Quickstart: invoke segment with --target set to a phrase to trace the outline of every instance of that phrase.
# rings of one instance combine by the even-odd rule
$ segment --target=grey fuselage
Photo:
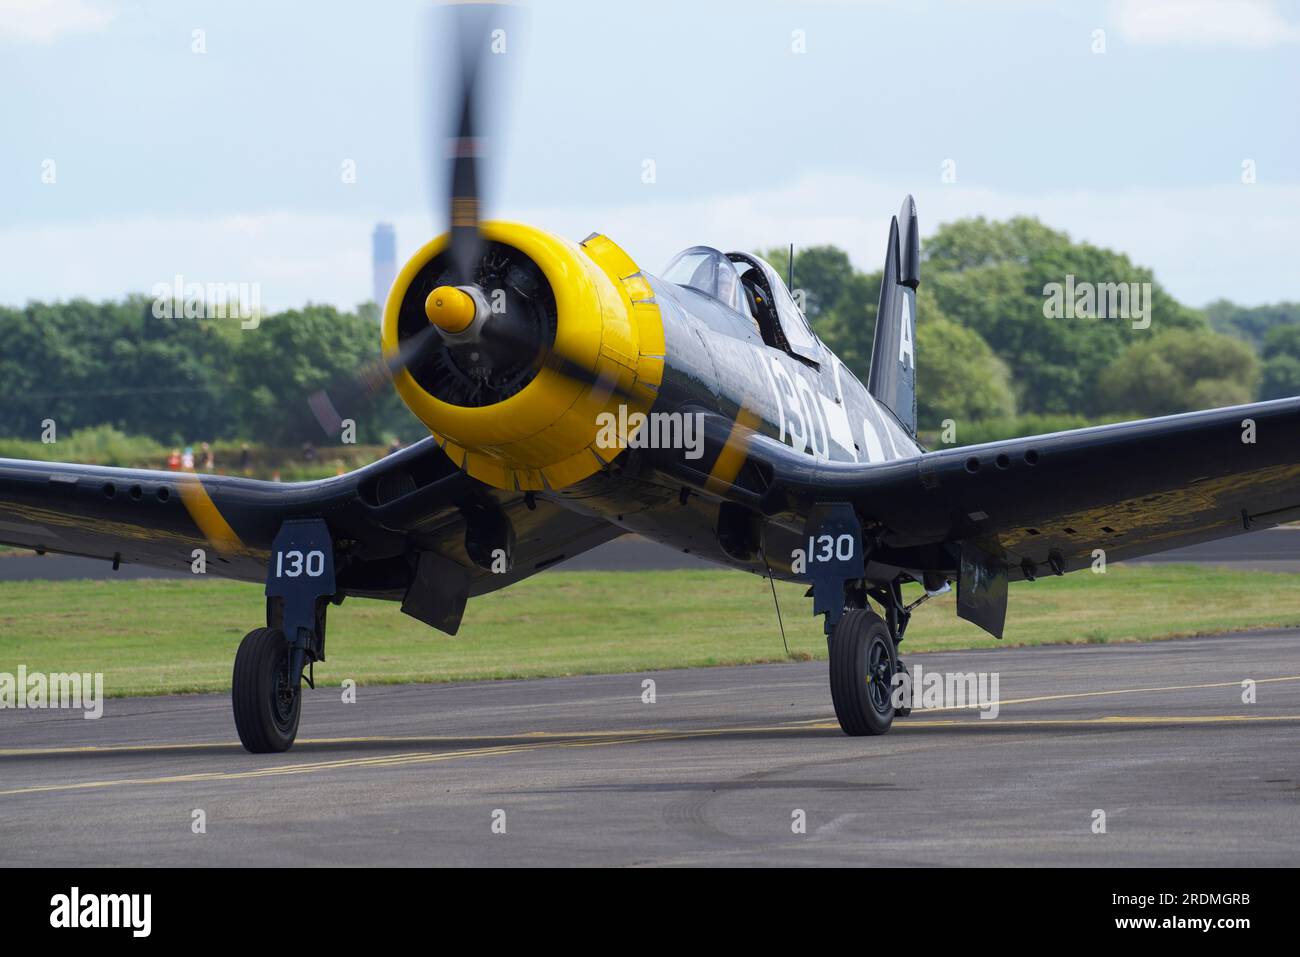
[[[783,443],[814,461],[868,464],[916,456],[923,451],[890,411],[869,394],[857,377],[828,349],[818,341],[819,361],[808,361],[765,343],[754,321],[704,293],[648,276],[659,306],[665,338],[665,372],[653,413],[697,410],[734,420],[744,408],[754,420],[753,430]],[[774,519],[763,522],[763,555],[739,557],[722,548],[718,533],[718,503],[698,496],[680,496],[680,488],[660,472],[634,472],[597,477],[553,496],[651,540],[711,561],[765,575],[768,565],[778,577],[790,577],[789,556],[802,539],[802,529]]]

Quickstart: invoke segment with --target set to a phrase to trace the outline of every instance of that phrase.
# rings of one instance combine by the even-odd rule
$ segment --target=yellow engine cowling
[[[492,404],[473,406],[449,403],[430,393],[404,368],[393,379],[403,402],[435,435],[454,462],[473,477],[496,488],[526,490],[562,489],[599,471],[621,451],[598,444],[601,412],[617,415],[620,402],[627,405],[627,413],[648,412],[656,399],[664,367],[664,333],[653,291],[632,259],[608,238],[594,234],[579,245],[530,226],[489,221],[481,226],[484,239],[515,249],[539,267],[554,296],[556,313],[553,351],[591,374],[586,380],[560,372],[543,358],[541,368],[518,392]],[[382,342],[385,356],[393,356],[399,347],[399,317],[409,297],[424,296],[412,287],[422,269],[447,247],[446,233],[421,248],[402,269],[391,290],[384,311]]]

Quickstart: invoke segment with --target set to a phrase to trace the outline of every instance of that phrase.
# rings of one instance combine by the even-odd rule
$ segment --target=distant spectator
[[[195,470],[195,459],[194,452],[192,447],[187,446],[184,450],[181,459],[181,466],[183,470],[191,472]]]
[[[247,476],[251,470],[251,452],[248,443],[242,443],[241,448],[239,462],[239,467],[242,473]]]
[[[201,445],[202,457],[201,456],[202,465],[203,472],[211,473],[215,471],[215,456],[210,444],[204,441]]]
[[[401,450],[403,446],[399,438],[394,437],[388,447],[386,454],[390,455]]]
[[[175,471],[180,470],[182,461],[181,457],[181,453],[179,449],[173,449],[168,457],[167,464],[168,469]]]
[[[312,443],[309,441],[303,443],[302,450],[302,458],[304,462],[312,463],[316,461],[316,451]]]

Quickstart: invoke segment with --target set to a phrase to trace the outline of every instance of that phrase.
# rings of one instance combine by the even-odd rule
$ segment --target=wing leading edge
[[[751,433],[745,440],[745,461],[725,488],[699,478],[721,456],[723,445],[716,442],[712,456],[692,472],[677,464],[674,473],[705,491],[741,502],[795,528],[820,503],[850,502],[861,519],[870,562],[885,568],[950,576],[994,568],[1009,581],[1090,567],[1099,556],[1107,561],[1126,559],[1300,519],[1300,397],[929,452],[901,460],[864,466],[813,460],[766,436]],[[735,438],[725,447],[735,457]]]
[[[454,634],[467,597],[498,589],[618,536],[621,530],[599,519],[572,512],[552,502],[490,490],[455,467],[432,438],[347,475],[315,482],[281,483],[239,478],[30,461],[0,459],[0,544],[175,570],[193,571],[197,550],[202,550],[205,575],[264,583],[273,542],[284,521],[323,518],[335,545],[340,594],[402,600],[405,612]],[[504,523],[510,525],[513,545],[509,568],[483,567],[472,553],[479,528],[496,529]]]
[[[1025,560],[1048,569],[1052,552],[1058,552],[1067,571],[1091,564],[1094,549],[1104,549],[1110,559],[1130,558],[1300,518],[1300,398],[1276,401],[1044,435],[923,454],[892,469],[867,469],[856,479],[844,472],[790,478],[784,490],[794,496],[831,494],[852,500],[864,516],[888,529],[884,540],[896,549],[973,540],[986,540],[1022,572]]]

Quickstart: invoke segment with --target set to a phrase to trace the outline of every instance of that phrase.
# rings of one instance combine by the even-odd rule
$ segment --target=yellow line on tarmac
[[[530,731],[514,734],[422,736],[353,736],[329,738],[302,738],[296,743],[300,746],[386,743],[391,744],[430,744],[481,740],[488,741],[510,738],[533,738],[547,740],[678,734],[684,733],[674,729],[631,729],[622,731]],[[67,746],[40,748],[18,748],[0,749],[0,757],[34,757],[62,754],[87,754],[123,752],[138,753],[195,750],[212,750],[240,748],[238,741],[213,742]],[[1240,686],[1240,681],[1067,693],[1001,700],[999,706],[1118,695],[1209,689]],[[790,722],[779,726],[787,731],[802,728],[836,728],[823,717]],[[916,715],[955,711],[983,710],[979,703],[963,706],[917,709]],[[770,731],[770,728],[725,728],[687,733],[698,734],[746,733],[752,731]],[[1258,684],[1300,681],[1298,675],[1253,679]],[[918,721],[905,719],[911,726],[918,726]]]
[[[459,758],[502,755],[548,749],[634,743],[649,740],[668,740],[699,736],[714,736],[737,733],[770,733],[776,731],[805,730],[784,726],[768,727],[718,728],[672,731],[636,730],[625,732],[601,732],[555,733],[555,740],[438,752],[415,752],[282,765],[231,772],[199,772],[147,778],[127,778],[24,787],[0,790],[0,796],[78,790],[101,789],[120,786],[213,782],[308,773],[355,768],[391,767],[410,764],[424,764]],[[22,754],[40,754],[33,750]],[[353,739],[336,739],[345,742]]]
[[[894,726],[893,731],[904,730],[910,727],[942,727],[965,726],[981,727],[1036,726],[1156,725],[1192,725],[1269,722],[1300,722],[1300,715],[1222,715],[1218,716],[1104,716],[1089,718],[960,720],[954,719],[921,720],[913,721],[909,716]],[[837,728],[837,724],[829,723],[818,727]]]
[[[1099,691],[1054,694],[1014,699],[1003,699],[998,702],[999,707],[1010,705],[1107,696],[1220,688],[1227,687],[1240,687],[1242,679],[1235,681],[1186,685],[1105,690]],[[962,711],[980,709],[985,707],[977,703],[968,705],[927,708],[923,712],[929,714],[950,711]],[[1300,681],[1300,675],[1253,679],[1257,685],[1271,683]],[[820,719],[806,719],[803,724],[818,724],[824,720]],[[922,709],[917,709],[912,713],[919,714]]]
[[[239,746],[239,742],[205,742],[192,744],[176,743],[129,745],[99,745],[0,749],[0,757],[42,756],[64,754],[84,754],[126,752],[139,752],[144,753],[176,750],[229,748]]]
[[[1001,701],[1000,705],[1020,704],[1088,697],[1093,697],[1141,693],[1152,693],[1185,690],[1197,690],[1227,687],[1240,687],[1243,680],[1190,685],[1111,690],[1091,692],[1070,693],[1013,699]],[[1257,684],[1300,681],[1300,675],[1269,678],[1251,679]]]
[[[1262,722],[1281,722],[1300,721],[1300,715],[1226,715],[1128,716],[1114,715],[1089,718],[997,719],[960,720],[956,719],[938,719],[932,720],[907,718],[897,719],[891,730],[891,734],[911,728],[936,727],[963,727],[1060,726],[1125,725],[1172,725]],[[835,721],[803,725],[805,730],[835,730],[840,727]],[[931,709],[936,712],[944,709]],[[914,711],[914,715],[922,712]]]
[[[439,752],[414,752],[281,765],[230,772],[200,772],[145,778],[113,779],[26,787],[0,790],[0,796],[84,790],[97,790],[115,787],[217,782],[361,768],[368,769],[428,764],[461,758],[488,757],[561,748],[592,747],[740,734],[768,734],[776,732],[832,730],[838,727],[833,721],[817,725],[793,724],[775,726],[609,732],[555,733],[556,740]],[[896,727],[896,731],[911,728],[969,726],[990,727],[1141,725],[1154,726],[1273,722],[1300,722],[1300,715],[1224,715],[1220,716],[1105,716],[1093,718],[963,720],[955,719],[918,720],[904,719]]]
[[[550,746],[540,745],[475,749],[438,753],[427,752],[404,755],[390,755],[322,762],[281,765],[235,772],[202,772],[146,778],[126,778],[18,788],[0,791],[0,796],[78,790],[104,789],[114,787],[227,781],[252,778],[311,773],[332,770],[391,766],[403,763],[427,763],[454,758],[504,754]]]
[[[530,731],[514,734],[426,736],[356,736],[329,738],[299,738],[298,746],[380,743],[392,744],[454,742],[480,740],[500,740],[504,738],[597,738],[617,736],[682,733],[671,729],[632,729],[624,731]],[[41,748],[18,748],[0,749],[0,757],[44,756],[62,754],[86,754],[124,752],[143,753],[173,751],[240,748],[239,741],[217,742],[66,746]],[[1105,696],[1207,689],[1240,686],[1240,681],[1055,694],[998,701],[999,707],[1011,705]],[[797,720],[781,726],[788,730],[804,727],[838,727],[822,718]],[[982,710],[981,704],[918,709],[913,714]],[[1298,675],[1253,679],[1258,684],[1300,681]],[[709,729],[710,734],[745,732],[746,728]]]
[[[500,741],[504,739],[534,739],[541,740],[603,738],[683,733],[679,729],[654,728],[614,731],[544,731],[534,730],[517,733],[507,732],[475,735],[353,736],[326,738],[298,738],[295,746],[365,744],[431,744],[473,741]],[[196,750],[243,749],[239,741],[216,742],[67,746],[0,749],[0,757],[34,757],[67,754],[83,754],[142,753]],[[767,728],[739,727],[706,730],[709,734],[731,733],[755,730],[772,730]],[[782,727],[788,730],[794,730],[794,724]]]

